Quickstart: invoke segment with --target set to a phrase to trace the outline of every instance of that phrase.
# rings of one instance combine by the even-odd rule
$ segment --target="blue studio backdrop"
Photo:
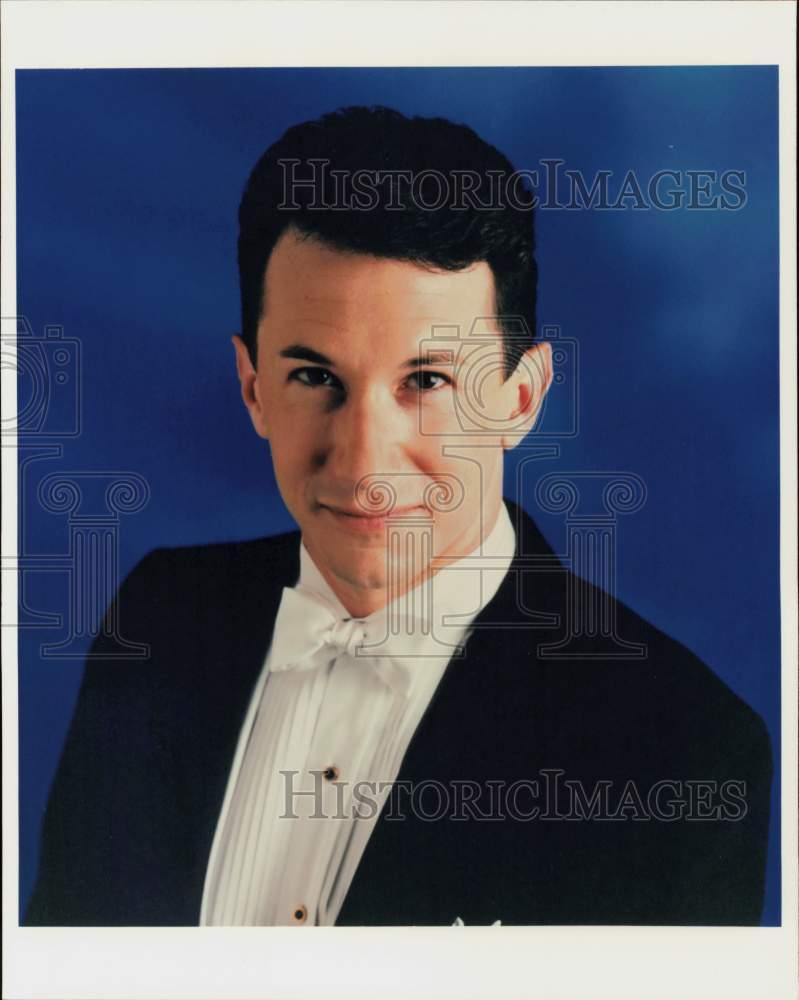
[[[610,203],[618,202],[623,179],[633,170],[645,204],[631,186],[617,207],[567,208],[567,188],[537,213],[541,324],[556,327],[563,342],[561,384],[549,416],[561,430],[557,456],[525,462],[522,447],[507,458],[507,493],[522,502],[560,553],[566,549],[567,526],[563,512],[541,510],[534,488],[543,475],[563,471],[630,473],[645,485],[646,502],[617,525],[617,594],[646,618],[693,650],[766,719],[779,763],[778,129],[776,67],[750,67],[22,71],[17,72],[18,269],[20,436],[20,904],[23,911],[35,878],[42,815],[77,693],[93,623],[74,621],[74,553],[87,524],[109,534],[122,576],[153,547],[241,539],[294,529],[276,488],[267,447],[253,432],[239,395],[230,335],[240,328],[235,252],[237,206],[247,174],[262,151],[289,126],[348,104],[385,104],[408,114],[438,115],[469,124],[523,170],[579,171],[588,186],[600,171],[610,171]],[[774,790],[764,925],[780,924],[779,769]],[[674,210],[652,205],[646,183],[661,171],[669,171],[659,190],[688,192]],[[727,208],[711,206],[727,171]],[[716,171],[717,179],[691,178],[689,171]]]

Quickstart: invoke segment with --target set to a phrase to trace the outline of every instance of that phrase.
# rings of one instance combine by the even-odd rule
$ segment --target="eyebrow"
[[[280,357],[302,360],[330,367],[336,367],[335,362],[323,354],[307,346],[300,344],[294,344],[279,351]],[[426,352],[421,355],[410,358],[403,362],[399,367],[412,369],[427,365],[444,364],[451,364],[453,360],[453,352],[449,350],[438,352]]]
[[[443,351],[428,351],[418,356],[411,358],[402,363],[401,367],[406,368],[417,368],[425,365],[448,364],[452,364],[454,357],[454,352],[451,350]]]
[[[335,367],[335,362],[323,354],[311,348],[301,344],[295,344],[283,349],[279,353],[279,357],[292,358],[311,362],[331,367]]]

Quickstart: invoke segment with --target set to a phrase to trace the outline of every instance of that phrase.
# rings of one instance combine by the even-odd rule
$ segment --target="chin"
[[[384,546],[378,550],[363,551],[359,557],[352,551],[336,560],[332,560],[329,564],[339,578],[351,585],[370,590],[384,590],[390,586],[405,589],[428,567],[417,564],[410,565],[404,559],[395,562],[389,575],[387,554]],[[413,579],[408,575],[413,573]]]
[[[377,558],[361,559],[344,558],[332,562],[331,567],[337,576],[351,586],[369,590],[384,590],[388,585],[387,569],[385,556],[382,552]]]

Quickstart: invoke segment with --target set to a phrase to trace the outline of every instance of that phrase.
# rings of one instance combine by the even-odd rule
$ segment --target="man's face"
[[[459,272],[432,271],[408,262],[340,252],[312,239],[304,240],[289,228],[270,255],[265,277],[264,309],[258,329],[257,373],[241,340],[234,337],[242,393],[258,434],[269,440],[278,487],[313,560],[352,615],[364,616],[421,579],[430,565],[421,537],[432,532],[432,555],[450,562],[472,551],[495,524],[502,495],[503,448],[512,446],[532,423],[551,377],[548,344],[537,345],[509,380],[503,381],[501,335],[493,322],[480,329],[480,342],[468,337],[476,318],[494,315],[494,276],[485,262]],[[459,328],[461,365],[442,364],[439,351],[428,356],[433,326]],[[491,437],[462,428],[456,403],[476,404],[464,394],[479,392],[479,409],[493,430]],[[399,518],[406,542],[391,554],[392,593],[388,594],[387,517],[374,516],[375,510]],[[480,360],[475,386],[467,375],[470,356]],[[458,328],[441,348],[458,351]],[[393,497],[389,512],[379,501]]]

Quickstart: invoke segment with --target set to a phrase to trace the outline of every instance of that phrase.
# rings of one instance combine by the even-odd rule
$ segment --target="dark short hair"
[[[263,308],[264,278],[269,257],[280,236],[290,225],[302,236],[315,238],[336,249],[415,263],[435,269],[457,271],[484,260],[491,268],[495,282],[495,309],[503,335],[505,377],[511,374],[534,339],[537,276],[532,209],[514,200],[490,198],[491,179],[513,175],[511,161],[467,126],[440,118],[408,117],[387,107],[347,107],[292,127],[260,157],[248,179],[239,209],[238,259],[242,314],[242,336],[253,363],[257,365],[257,330]],[[463,193],[465,171],[484,179],[479,196]],[[356,175],[374,181],[367,196],[346,188]],[[445,199],[431,172],[444,176],[447,194]]]

